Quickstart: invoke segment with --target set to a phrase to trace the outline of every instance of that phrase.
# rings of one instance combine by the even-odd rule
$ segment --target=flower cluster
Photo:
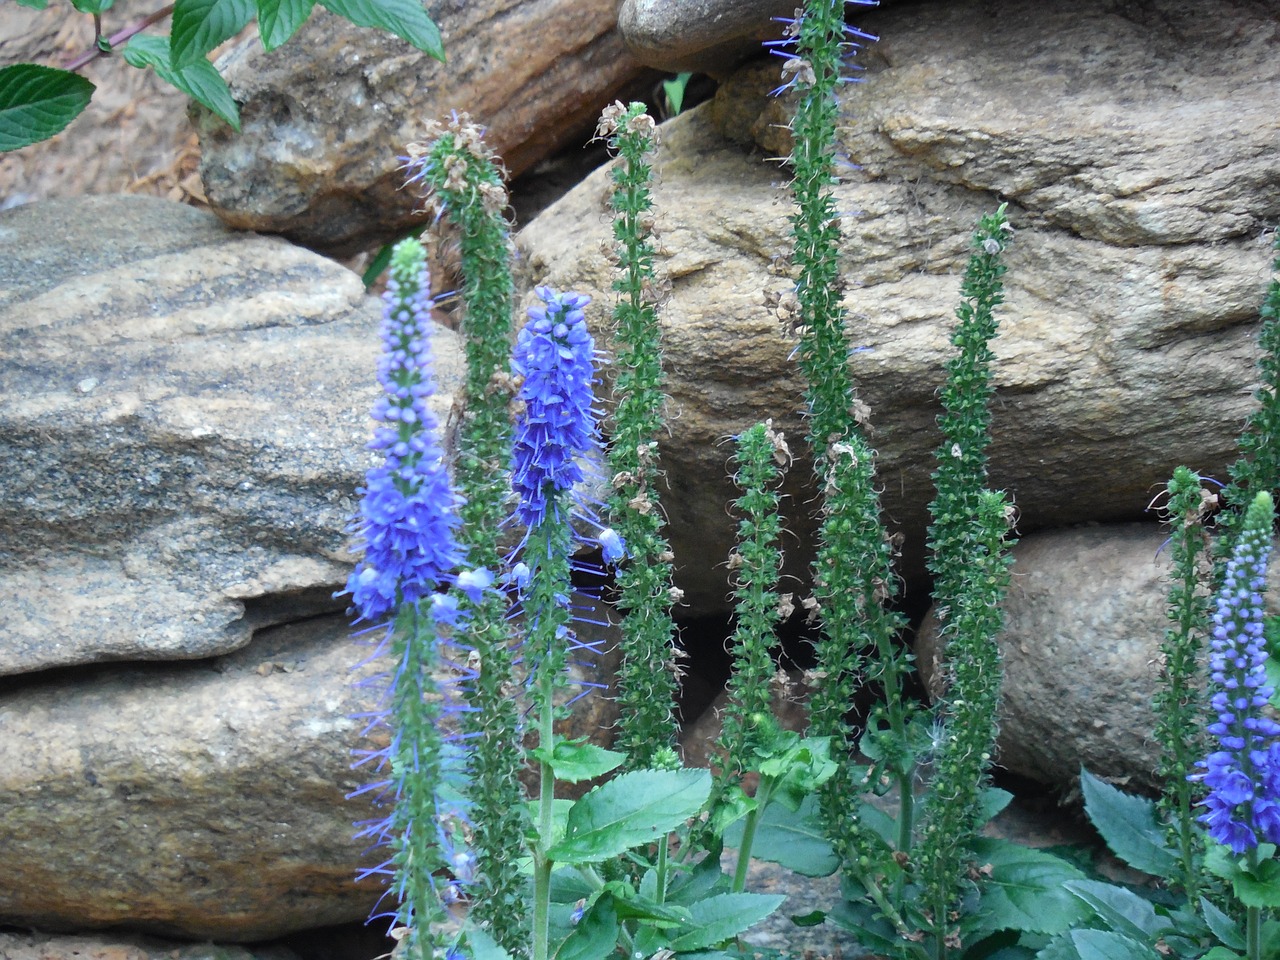
[[[417,241],[399,246],[384,296],[383,351],[377,375],[384,392],[374,406],[372,417],[381,424],[368,448],[384,455],[381,463],[368,472],[362,494],[356,546],[364,555],[346,585],[362,621],[377,623],[394,613],[401,601],[411,604],[433,594],[461,562],[463,553],[455,537],[459,521],[456,512],[461,499],[452,491],[442,451],[436,439],[438,425],[427,404],[433,392],[430,370],[430,334],[433,306],[424,268],[413,268],[425,255]]]
[[[1202,804],[1206,811],[1199,817],[1213,839],[1238,855],[1257,846],[1261,840],[1280,844],[1280,729],[1280,725],[1262,713],[1274,691],[1266,681],[1265,664],[1268,658],[1263,631],[1263,594],[1270,551],[1274,507],[1271,496],[1263,491],[1250,506],[1226,569],[1224,583],[1217,597],[1210,639],[1210,677],[1216,689],[1210,703],[1217,718],[1207,730],[1218,739],[1220,748],[1197,765],[1204,771],[1191,776],[1207,785],[1209,792]]]
[[[518,335],[511,364],[513,371],[522,381],[519,397],[522,407],[512,444],[512,485],[519,498],[518,519],[528,530],[540,526],[556,503],[558,492],[570,490],[585,478],[580,456],[599,447],[597,420],[593,409],[594,343],[586,325],[583,309],[590,299],[584,295],[556,292],[545,286],[535,290],[543,305],[529,308],[529,319]]]

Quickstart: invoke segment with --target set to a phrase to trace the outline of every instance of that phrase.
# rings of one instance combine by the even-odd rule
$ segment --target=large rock
[[[0,589],[8,599],[0,610],[0,676],[113,659],[150,660],[203,658],[241,648],[260,627],[342,607],[331,598],[350,570],[346,527],[355,510],[354,492],[368,466],[369,410],[376,394],[379,306],[350,271],[283,241],[230,231],[208,213],[150,198],[105,196],[33,204],[0,215],[0,390],[8,399],[0,411]],[[435,337],[439,413],[444,413],[461,375],[456,335],[441,327]]]
[[[131,936],[58,936],[39,933],[2,932],[0,936],[0,955],[7,960],[298,960],[291,951],[278,947],[258,947],[253,950],[209,943],[194,944]]]
[[[1169,531],[1155,524],[1123,524],[1039,532],[1015,545],[1013,575],[1004,608],[1005,625],[998,641],[1005,671],[997,759],[998,766],[1042,783],[1066,789],[1075,783],[1082,768],[1137,789],[1157,790],[1160,747],[1153,739],[1156,720],[1152,702],[1160,686],[1160,646],[1169,623],[1166,615],[1171,567],[1170,551],[1161,549]],[[938,650],[932,612],[921,628],[915,652],[924,679],[934,695],[939,694],[946,649]],[[1280,572],[1273,564],[1268,577],[1268,614],[1279,611]]]
[[[1272,107],[1280,69],[1268,46],[1278,26],[1245,8],[1223,3],[1191,13],[1170,2],[1148,3],[1122,19],[1100,0],[1065,8],[1018,0],[992,8],[977,1],[886,8],[866,25],[883,35],[868,83],[845,88],[843,150],[866,167],[836,188],[847,240],[842,264],[852,344],[871,347],[849,359],[862,398],[870,407],[886,515],[905,535],[903,571],[920,577],[939,409],[937,399],[972,224],[1006,195],[1015,228],[996,352],[992,482],[1014,496],[1024,532],[1089,520],[1135,518],[1180,461],[1219,475],[1234,454],[1234,438],[1252,403],[1257,312],[1268,278],[1269,250],[1258,234],[1280,215],[1280,117]],[[723,439],[768,416],[794,439],[804,434],[793,342],[762,295],[789,286],[776,267],[789,248],[786,171],[739,142],[784,132],[785,106],[763,93],[777,82],[777,64],[747,71],[708,104],[663,125],[655,197],[672,292],[662,309],[673,418],[661,450],[671,489],[665,498],[679,579],[694,612],[725,605],[731,529],[721,506],[731,498]],[[612,269],[601,248],[611,229],[601,204],[607,173],[601,170],[526,227],[519,238],[531,280],[595,294],[599,318],[612,302]],[[814,491],[803,462],[792,467],[791,522],[805,545]],[[790,549],[791,571],[803,575],[809,550]]]
[[[0,853],[0,924],[63,930],[121,926],[161,934],[243,941],[365,917],[380,891],[351,882],[367,845],[352,839],[352,822],[370,816],[369,801],[344,799],[366,776],[349,768],[363,722],[351,718],[375,708],[378,689],[352,686],[353,668],[369,651],[353,645],[340,591],[351,568],[346,529],[366,466],[381,311],[351,272],[284,241],[231,232],[210,214],[146,197],[99,197],[34,204],[0,214],[0,389],[7,399],[0,415],[0,630],[7,639],[0,657]],[[437,414],[443,415],[461,371],[456,335],[441,326],[434,334]],[[616,715],[602,696],[576,703],[564,732],[606,743]],[[610,629],[583,625],[601,648],[617,648]],[[607,655],[589,670],[608,681],[614,660]]]
[[[763,41],[781,38],[783,28],[774,18],[793,16],[797,0],[621,0],[618,12],[618,29],[631,53],[646,65],[672,73],[686,71],[720,75],[727,72],[743,60],[759,52]]]
[[[354,884],[356,868],[378,862],[365,840],[353,840],[353,822],[377,816],[368,797],[346,798],[374,776],[364,767],[352,772],[352,754],[366,721],[352,718],[378,708],[381,688],[357,682],[394,664],[376,660],[356,672],[352,670],[370,651],[354,643],[347,618],[333,615],[260,631],[251,644],[233,654],[197,663],[103,668],[90,677],[43,675],[0,694],[0,820],[5,824],[4,875],[0,879],[0,924],[69,931],[121,926],[154,934],[236,941],[262,940],[299,930],[366,918],[382,891],[377,883]],[[578,700],[566,736],[593,735],[601,743],[616,716],[602,695]],[[615,645],[617,634],[587,625],[588,638]]]
[[[422,138],[425,123],[464,110],[487,129],[487,140],[515,176],[567,144],[584,142],[600,110],[641,74],[641,65],[626,52],[616,31],[615,0],[457,0],[431,7],[443,34],[448,63],[440,63],[382,31],[363,29],[319,10],[286,46],[267,54],[255,38],[247,39],[218,61],[241,108],[242,131],[238,134],[207,114],[201,119],[202,173],[209,203],[229,225],[285,235],[312,248],[345,255],[373,246],[423,220],[415,192],[404,190],[398,163],[408,144]]]

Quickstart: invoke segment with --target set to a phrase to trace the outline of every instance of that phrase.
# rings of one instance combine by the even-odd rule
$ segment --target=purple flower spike
[[[590,298],[572,293],[559,294],[544,286],[535,290],[544,305],[528,309],[529,320],[519,333],[512,360],[512,371],[523,379],[519,397],[524,407],[515,427],[512,456],[512,484],[519,497],[518,518],[525,527],[531,530],[541,524],[561,491],[570,491],[584,476],[580,457],[598,448],[598,428],[593,406],[595,345],[587,329],[583,309]]]
[[[1268,658],[1263,630],[1263,594],[1270,551],[1274,508],[1271,497],[1263,492],[1248,509],[1237,544],[1229,561],[1222,588],[1217,597],[1210,642],[1209,671],[1215,690],[1210,704],[1217,719],[1206,728],[1218,738],[1220,748],[1197,765],[1203,771],[1190,777],[1203,782],[1210,792],[1200,804],[1206,811],[1198,818],[1214,840],[1240,855],[1263,841],[1280,844],[1280,725],[1263,713],[1274,691],[1266,681],[1265,665]]]
[[[438,425],[427,404],[433,392],[430,369],[431,300],[425,269],[398,247],[384,299],[383,352],[377,375],[385,394],[374,404],[373,417],[381,423],[369,448],[382,454],[384,461],[368,472],[355,531],[364,556],[346,584],[361,621],[380,622],[392,615],[400,603],[414,603],[434,593],[438,585],[448,582],[464,554],[455,537],[459,498],[451,489],[442,451],[437,441]]]

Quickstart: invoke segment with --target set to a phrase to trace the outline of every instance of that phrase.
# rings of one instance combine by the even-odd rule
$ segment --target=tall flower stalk
[[[359,619],[382,633],[372,658],[389,654],[394,664],[380,708],[367,718],[366,738],[384,730],[390,735],[386,747],[362,753],[361,763],[373,763],[385,778],[370,786],[391,809],[387,816],[364,824],[360,833],[391,850],[390,859],[367,873],[391,873],[395,924],[402,929],[407,960],[434,960],[436,945],[434,928],[445,916],[435,877],[453,866],[441,852],[455,844],[445,829],[461,815],[440,802],[446,741],[441,725],[445,712],[458,709],[441,646],[464,620],[454,595],[437,592],[451,584],[466,552],[457,539],[459,498],[451,488],[437,434],[438,425],[427,404],[432,392],[429,348],[433,321],[423,247],[412,239],[396,246],[384,301],[383,352],[377,375],[384,391],[372,413],[379,426],[370,447],[383,458],[367,475],[355,533],[363,556],[346,585]],[[487,584],[488,576],[469,573],[460,582],[476,594]]]
[[[932,742],[932,775],[926,796],[916,857],[926,901],[935,958],[944,958],[949,943],[959,943],[959,930],[950,925],[966,889],[966,851],[981,825],[980,802],[994,752],[1003,667],[996,639],[1003,625],[1002,604],[1008,588],[1010,559],[1006,540],[1012,508],[1001,494],[986,489],[990,423],[992,342],[999,325],[994,310],[1003,300],[1003,254],[1012,233],[1003,205],[995,213],[980,218],[972,238],[972,251],[961,286],[961,300],[952,341],[957,353],[946,363],[946,378],[941,394],[944,411],[939,420],[944,439],[937,451],[929,541],[939,648],[945,646],[944,690],[935,708]]]
[[[540,789],[536,820],[537,839],[533,845],[532,960],[545,960],[549,956],[551,859],[548,852],[556,837],[554,810],[557,705],[556,692],[563,684],[568,655],[579,646],[571,626],[570,593],[571,558],[577,542],[571,520],[580,513],[573,488],[585,479],[584,458],[598,454],[598,429],[594,411],[594,343],[587,329],[583,309],[589,298],[539,287],[536,291],[542,303],[529,310],[529,319],[518,336],[510,368],[519,381],[518,413],[512,451],[512,480],[518,499],[515,516],[524,529],[518,580],[526,633],[525,656],[530,665],[529,683],[537,729],[537,750]],[[623,549],[617,535],[606,529],[597,540],[607,562],[617,562]]]
[[[497,570],[502,562],[497,534],[508,514],[511,380],[507,365],[513,305],[510,226],[506,217],[507,195],[498,161],[483,141],[481,129],[464,116],[455,116],[447,126],[437,125],[425,144],[410,146],[406,181],[421,188],[436,217],[454,226],[463,282],[461,293],[461,330],[465,338],[467,362],[465,408],[457,443],[457,480],[462,496],[460,541],[467,546],[472,564]],[[519,777],[524,761],[517,704],[511,694],[515,684],[513,641],[505,595],[489,590],[475,604],[465,603],[473,624],[467,635],[476,676],[467,687],[466,731],[477,868],[477,894],[470,916],[516,957],[528,951],[525,884],[511,851],[522,844],[525,834],[523,793]]]
[[[1161,682],[1153,702],[1156,721],[1154,735],[1161,748],[1158,773],[1166,786],[1161,802],[1173,848],[1178,852],[1180,871],[1178,882],[1190,902],[1198,901],[1203,841],[1194,821],[1195,784],[1188,778],[1196,759],[1203,756],[1205,713],[1203,698],[1202,659],[1204,639],[1208,631],[1209,598],[1207,592],[1209,546],[1204,516],[1218,501],[1202,485],[1202,478],[1185,466],[1177,467],[1167,486],[1167,515],[1172,528],[1167,548],[1172,559],[1167,615],[1170,622],[1161,645]]]
[[[613,314],[616,330],[614,430],[608,456],[613,492],[608,504],[611,522],[628,544],[629,558],[618,570],[618,605],[625,615],[621,625],[622,660],[618,675],[619,726],[618,744],[628,756],[628,769],[652,768],[659,753],[674,748],[676,735],[674,707],[679,675],[671,606],[680,597],[672,582],[672,555],[665,534],[665,521],[659,498],[658,438],[665,422],[661,337],[657,316],[653,235],[652,153],[656,145],[656,126],[641,104],[614,104],[604,111],[597,131],[618,158],[612,171],[615,251],[619,273],[612,286],[619,296]]]
[[[787,58],[783,71],[788,80],[780,90],[795,90],[800,98],[792,124],[793,256],[797,320],[801,336],[797,356],[805,378],[809,444],[817,476],[823,485],[823,504],[814,581],[822,632],[816,646],[819,680],[811,704],[811,729],[818,737],[832,737],[839,768],[823,789],[822,808],[830,836],[851,873],[867,878],[877,857],[877,840],[864,828],[849,796],[863,785],[861,772],[853,765],[851,731],[846,720],[855,687],[868,678],[882,686],[881,703],[871,721],[871,737],[878,744],[879,772],[898,783],[904,808],[911,804],[909,764],[906,760],[907,723],[912,709],[902,691],[910,656],[896,640],[903,620],[886,607],[895,592],[891,547],[882,521],[872,452],[854,416],[855,393],[849,369],[842,282],[838,270],[840,227],[834,196],[838,86],[857,78],[845,72],[862,39],[876,39],[844,23],[845,0],[811,0],[787,25],[776,51]],[[910,831],[909,808],[902,819],[903,831]],[[871,650],[869,664],[859,658],[864,650]]]
[[[1217,718],[1206,728],[1218,741],[1218,749],[1208,755],[1192,778],[1202,781],[1208,792],[1200,804],[1204,811],[1198,818],[1212,839],[1238,856],[1244,853],[1249,874],[1257,873],[1259,842],[1280,843],[1280,725],[1263,713],[1274,690],[1267,682],[1265,666],[1268,657],[1264,634],[1263,607],[1274,520],[1274,502],[1269,492],[1258,492],[1246,511],[1215,600],[1211,631],[1209,666],[1212,688],[1211,709]],[[1250,960],[1261,956],[1259,906],[1246,904],[1246,951]]]
[[[1223,551],[1229,550],[1246,508],[1256,494],[1263,491],[1280,496],[1280,276],[1271,281],[1261,310],[1262,324],[1259,336],[1260,356],[1258,362],[1260,384],[1254,394],[1258,407],[1249,417],[1239,442],[1240,457],[1229,469],[1231,482],[1223,489],[1222,498],[1227,508],[1217,518],[1220,535],[1218,541]],[[1272,265],[1273,272],[1280,274],[1280,234],[1275,241],[1276,256]]]

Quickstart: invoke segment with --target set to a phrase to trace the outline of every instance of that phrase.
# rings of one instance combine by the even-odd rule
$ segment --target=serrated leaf
[[[992,787],[987,787],[982,792],[979,798],[978,820],[980,825],[985,825],[1005,810],[1013,798],[1013,794],[1000,788]]]
[[[635,847],[656,841],[698,813],[710,793],[711,777],[707,770],[686,770],[672,771],[638,771],[624,774],[591,791],[574,803],[567,818],[564,836],[547,852],[551,860],[567,865],[602,862]]]
[[[1112,931],[1086,929],[1072,931],[1071,938],[1081,960],[1164,960],[1156,950],[1148,944]]]
[[[257,0],[257,14],[260,38],[265,50],[272,51],[288,41],[310,15],[317,0]]]
[[[402,38],[418,49],[443,62],[445,55],[439,29],[426,12],[420,0],[320,0],[325,8],[359,26],[384,29]]]
[[[690,907],[693,929],[680,932],[672,938],[671,949],[681,952],[705,949],[742,933],[774,912],[785,900],[786,896],[746,893],[730,893],[711,897],[694,903]]]
[[[169,44],[162,38],[138,34],[130,40],[124,51],[125,61],[138,68],[152,67],[160,78],[202,104],[225,121],[236,131],[240,130],[238,108],[225,82],[210,62],[202,60],[179,70],[172,69],[169,58]]]
[[[76,73],[34,64],[18,63],[0,69],[0,152],[15,150],[52,137],[63,129],[82,112],[89,102],[95,89],[94,84]]]
[[[980,837],[973,845],[975,860],[984,877],[976,929],[982,935],[1004,929],[1051,935],[1065,930],[1083,918],[1087,912],[1082,902],[1066,889],[1066,882],[1084,879],[1084,875],[1064,860],[1051,854],[1006,841]]]
[[[1270,859],[1260,861],[1253,871],[1242,870],[1232,881],[1235,894],[1242,904],[1247,907],[1269,909],[1280,907],[1280,862]]]
[[[800,875],[811,877],[831,876],[838,868],[840,862],[818,821],[817,795],[809,795],[796,812],[775,804],[768,805],[759,820],[750,853],[752,858],[779,864]],[[725,843],[736,848],[740,847],[745,825],[740,822],[732,825],[724,834]]]
[[[1114,854],[1134,868],[1162,878],[1170,877],[1177,868],[1177,858],[1168,845],[1164,829],[1157,821],[1154,803],[1146,798],[1128,795],[1081,769],[1081,787],[1085,802],[1086,813]]]
[[[1246,945],[1244,936],[1239,924],[1206,898],[1201,897],[1199,901],[1202,915],[1214,936],[1224,945],[1234,950],[1244,950]]]
[[[172,16],[169,56],[171,69],[180,70],[204,60],[215,47],[238,33],[250,22],[256,11],[253,0],[175,0]]]
[[[1069,882],[1064,886],[1090,907],[1110,930],[1145,941],[1153,941],[1166,925],[1149,902],[1131,891],[1115,885],[1099,881],[1081,880]]]

